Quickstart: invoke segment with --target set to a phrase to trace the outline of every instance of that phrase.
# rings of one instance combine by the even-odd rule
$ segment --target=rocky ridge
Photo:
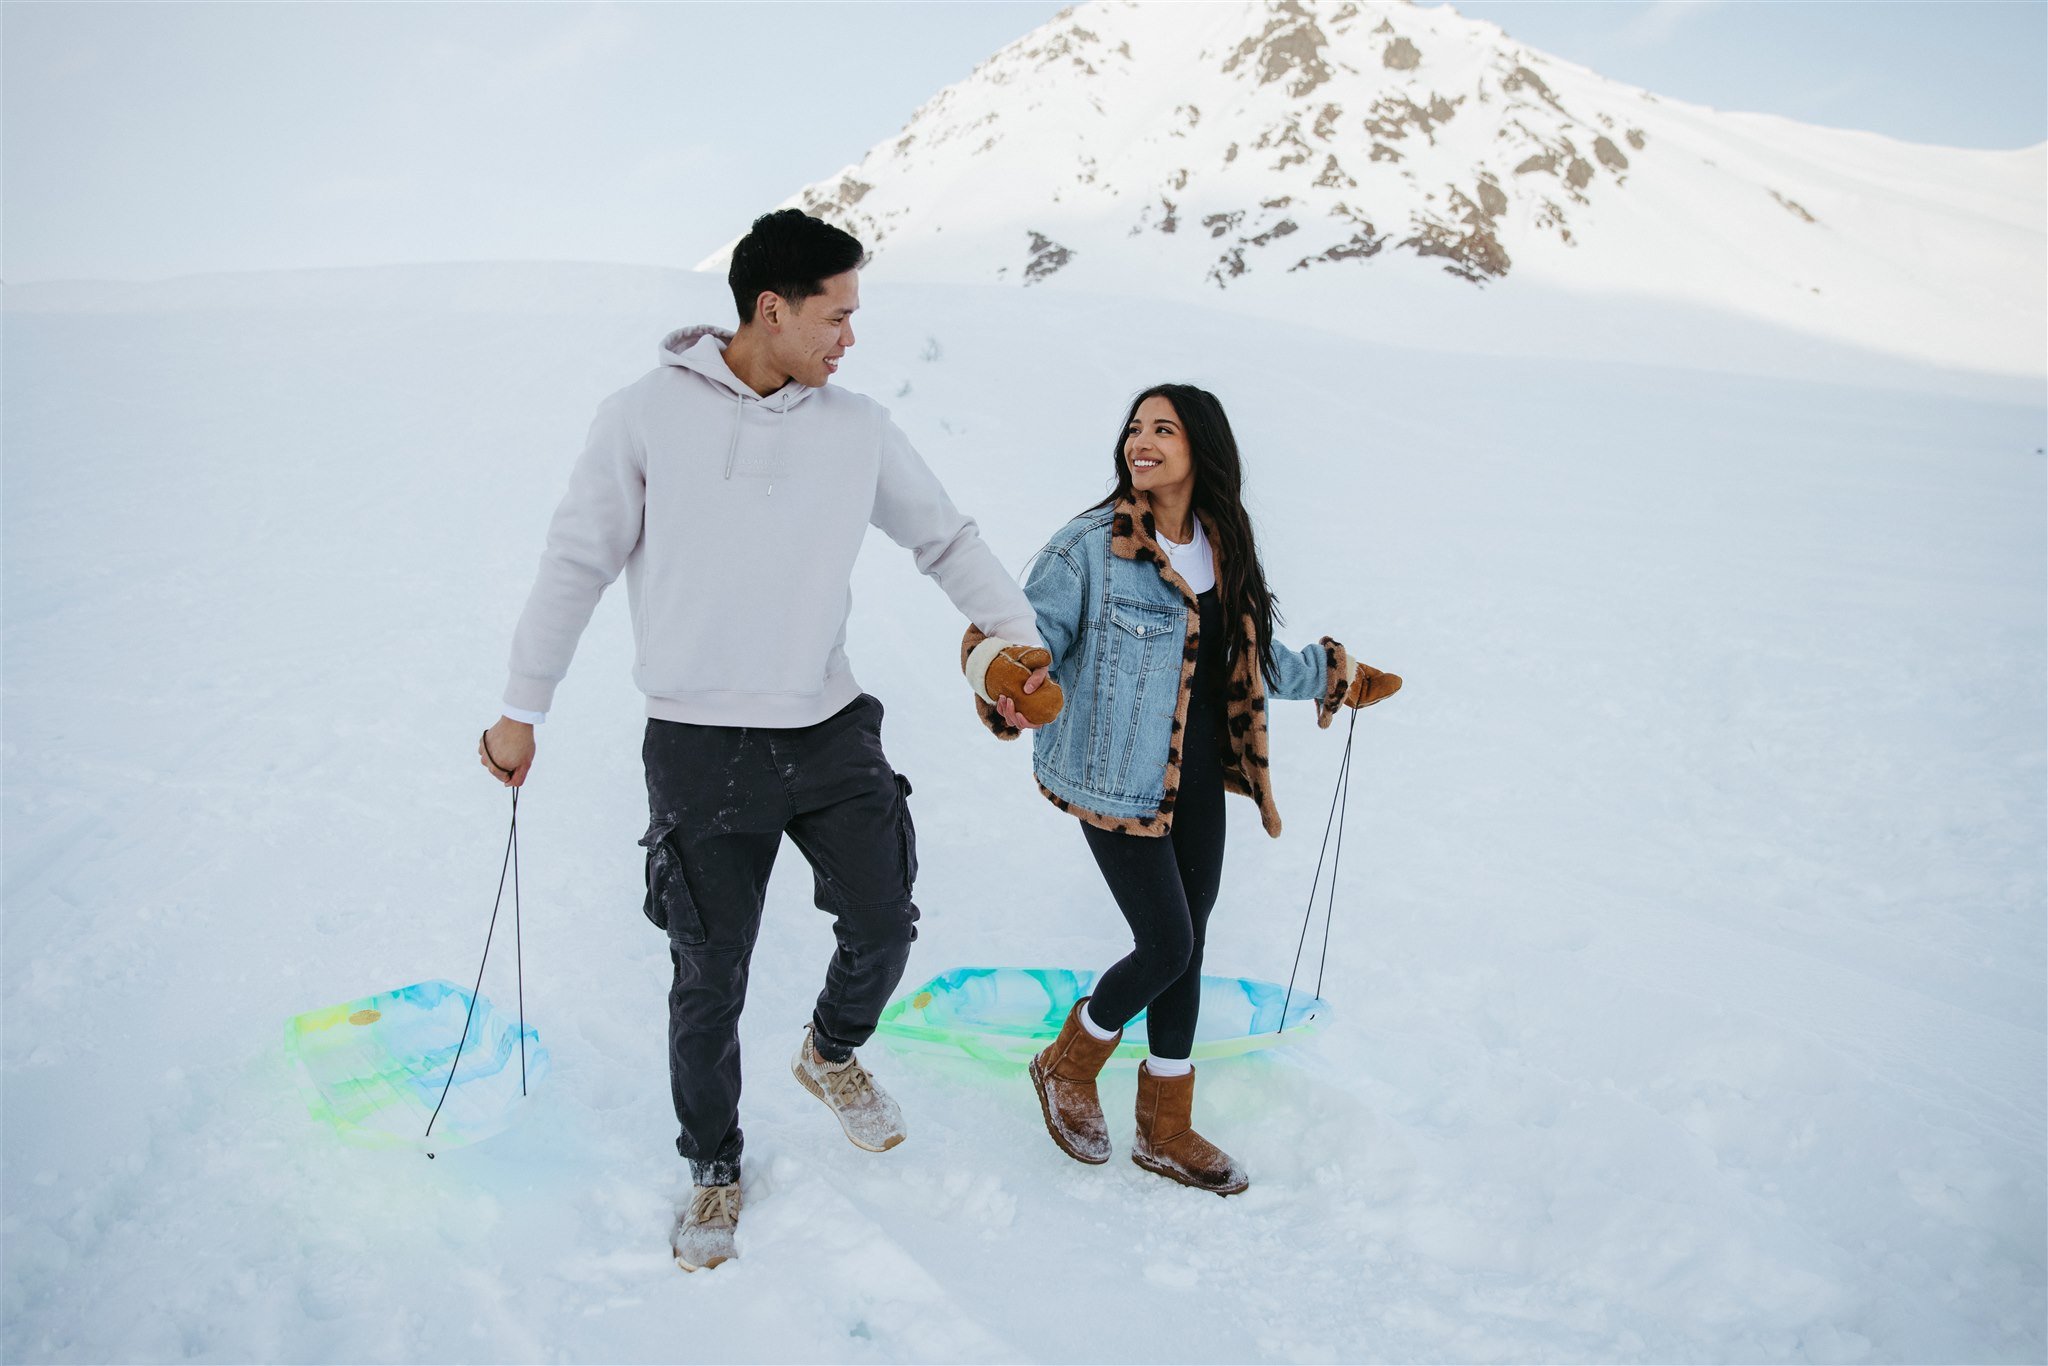
[[[1437,260],[1450,274],[1478,283],[1513,269],[1511,212],[1569,245],[1574,210],[1623,187],[1646,132],[1605,109],[1569,109],[1539,71],[1550,59],[1514,44],[1491,44],[1476,63],[1471,41],[1448,44],[1423,13],[1399,4],[1275,0],[1258,5],[1214,6],[1189,72],[1183,17],[1164,5],[1098,4],[1071,11],[999,53],[918,111],[898,136],[834,178],[803,190],[793,202],[855,230],[882,259],[924,208],[903,194],[875,196],[877,186],[915,183],[938,173],[950,178],[1029,130],[1041,164],[1072,154],[1071,173],[1049,187],[1048,205],[1120,200],[1128,234],[1191,232],[1214,244],[1203,278],[1222,288],[1261,268],[1301,271],[1400,250]],[[1056,238],[1058,214],[1047,214],[1048,231],[1032,230],[1025,261],[990,265],[991,274],[1033,283],[1046,279],[1074,254]],[[1205,135],[1203,103],[1180,99],[1169,109],[1143,110],[1147,74],[1169,64],[1181,88],[1213,87]],[[1480,131],[1481,154],[1446,177],[1445,157],[1434,155],[1453,125]],[[1063,149],[1044,145],[1038,114],[1057,101],[1082,114]],[[1169,151],[1164,174],[1146,174],[1130,151]],[[1123,144],[1118,169],[1139,172],[1106,178],[1104,162]]]
[[[1615,295],[1647,294],[1748,313],[1861,342],[1883,327],[1928,356],[2037,370],[2043,243],[2039,149],[2012,153],[1933,148],[1669,101],[1520,44],[1491,24],[1394,0],[1258,0],[1196,5],[1091,0],[1009,45],[919,108],[896,136],[786,201],[847,227],[868,245],[879,277],[1201,295],[1216,299],[1299,297],[1262,281],[1314,281],[1320,297],[1343,300],[1369,280],[1415,273],[1482,288],[1524,278]],[[723,252],[699,268],[723,269]]]

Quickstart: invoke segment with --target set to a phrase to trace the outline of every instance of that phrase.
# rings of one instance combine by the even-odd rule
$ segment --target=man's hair
[[[728,275],[741,326],[753,322],[760,293],[768,290],[796,304],[823,292],[823,280],[860,267],[866,258],[861,242],[851,234],[791,207],[761,215],[733,250]]]

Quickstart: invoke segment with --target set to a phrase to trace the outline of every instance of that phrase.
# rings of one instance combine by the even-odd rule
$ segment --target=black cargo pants
[[[833,915],[837,945],[812,1017],[816,1048],[829,1060],[841,1060],[869,1038],[906,965],[918,913],[910,898],[917,862],[907,780],[892,771],[880,744],[881,702],[865,693],[826,721],[802,728],[736,728],[649,720],[642,749],[649,797],[645,913],[669,938],[674,975],[669,995],[669,1059],[680,1154],[690,1161],[696,1185],[737,1182],[743,1138],[738,1119],[741,1074],[737,1028],[771,870],[785,832],[813,869],[816,905]]]

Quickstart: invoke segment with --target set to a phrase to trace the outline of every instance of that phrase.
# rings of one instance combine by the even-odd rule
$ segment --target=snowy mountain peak
[[[1499,230],[1511,207],[1568,243],[1570,206],[1587,204],[1599,178],[1620,185],[1645,133],[1601,109],[1574,116],[1535,68],[1546,60],[1505,42],[1494,28],[1400,4],[1266,0],[1189,10],[1160,5],[1092,3],[1024,37],[918,111],[897,138],[829,181],[805,189],[796,202],[846,223],[883,255],[959,217],[958,200],[941,217],[931,197],[900,193],[905,185],[934,180],[997,209],[1034,188],[1045,224],[1022,262],[990,269],[1035,284],[1077,256],[1056,231],[1072,211],[1124,217],[1131,232],[1182,233],[1215,245],[1199,253],[1202,279],[1223,288],[1260,269],[1304,270],[1396,250],[1436,259],[1453,274],[1474,282],[1507,274],[1514,263]]]
[[[1195,6],[1092,0],[1011,44],[919,108],[897,136],[787,201],[847,227],[868,245],[884,277],[1070,286],[1120,293],[1293,296],[1289,277],[1343,295],[1419,271],[1461,288],[1527,278],[1574,289],[1686,299],[1865,342],[1897,333],[1930,357],[2003,369],[2040,369],[2041,154],[1945,150],[1669,102],[1517,43],[1496,27],[1444,9],[1365,0],[1271,0]]]

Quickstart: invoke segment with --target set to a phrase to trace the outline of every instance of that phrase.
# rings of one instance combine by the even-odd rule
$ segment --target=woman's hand
[[[1355,709],[1371,705],[1397,692],[1403,684],[1399,675],[1388,673],[1360,663],[1344,699],[1345,705]]]
[[[997,711],[1007,723],[1021,730],[1040,729],[1043,723],[1035,723],[1026,718],[1009,696],[998,694],[994,705]],[[1034,694],[1049,678],[1049,667],[1041,666],[1031,672],[1021,686],[1021,691],[1027,694]]]

